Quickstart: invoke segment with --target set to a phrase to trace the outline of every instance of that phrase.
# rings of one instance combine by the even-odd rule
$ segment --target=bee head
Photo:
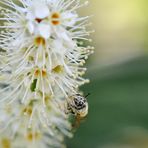
[[[80,95],[78,95],[74,97],[74,99],[75,109],[80,110],[84,109],[86,106],[86,102],[87,102],[86,98]]]

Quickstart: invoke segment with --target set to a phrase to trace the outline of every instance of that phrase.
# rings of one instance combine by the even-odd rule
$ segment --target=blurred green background
[[[86,9],[82,9],[80,13],[84,15],[94,14],[94,17],[90,19],[93,24],[91,28],[95,29],[97,31],[90,37],[94,38],[92,43],[95,47],[95,54],[91,56],[87,66],[88,70],[86,76],[91,79],[91,83],[82,87],[85,93],[91,93],[88,99],[89,103],[89,114],[87,118],[80,126],[76,132],[74,138],[68,141],[68,148],[148,148],[148,8],[148,0],[89,0],[90,4]]]

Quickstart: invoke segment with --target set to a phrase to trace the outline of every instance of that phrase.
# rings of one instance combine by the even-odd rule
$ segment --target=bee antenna
[[[91,94],[89,93],[84,97],[86,98]]]

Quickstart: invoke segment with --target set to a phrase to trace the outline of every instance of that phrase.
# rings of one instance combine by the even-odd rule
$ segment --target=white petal
[[[51,31],[50,25],[48,24],[41,23],[40,25],[39,23],[38,30],[40,35],[46,39],[50,37]]]
[[[34,14],[36,18],[38,18],[42,19],[48,17],[50,12],[49,11],[48,5],[47,7],[45,4],[36,4],[34,7]]]
[[[35,19],[35,16],[33,14],[31,10],[29,10],[31,11],[27,13],[26,18],[26,19],[31,20],[31,21]]]
[[[61,14],[63,15],[61,16],[63,21],[64,25],[69,26],[73,26],[76,22],[76,18],[79,16],[77,14],[73,13],[66,12]]]
[[[56,32],[59,38],[61,38],[68,42],[71,41],[69,36],[66,30],[62,27],[58,27],[57,29],[56,27]]]
[[[63,40],[65,47],[71,49],[75,48],[76,44],[76,42],[72,40],[72,36],[71,38],[70,34],[68,34],[64,28],[60,27],[56,28],[58,27],[56,27],[55,31],[58,37],[62,40]]]
[[[71,17],[71,19],[79,17],[78,16],[78,15],[74,13],[67,12],[63,12],[65,13],[62,13],[62,18],[65,19],[70,19]]]
[[[28,22],[27,26],[28,30],[31,34],[34,32],[34,26],[32,22]]]
[[[61,53],[59,54],[64,55],[66,51],[66,49],[64,48],[62,43],[60,39],[56,39],[58,40],[54,40],[52,46],[53,46],[54,52]]]

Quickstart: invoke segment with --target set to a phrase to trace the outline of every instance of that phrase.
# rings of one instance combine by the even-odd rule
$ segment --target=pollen
[[[49,102],[52,97],[52,95],[46,95],[45,98],[45,103],[48,107]]]
[[[29,106],[27,107],[23,110],[24,115],[26,115],[31,116],[32,112],[32,107]]]
[[[34,132],[28,132],[26,136],[26,139],[31,142],[34,140],[39,140],[41,137],[41,133],[37,132],[33,133]]]
[[[33,56],[29,56],[28,59],[30,61],[34,61],[34,57]]]
[[[1,141],[1,144],[2,148],[11,148],[11,143],[9,139],[5,138],[4,137]]]
[[[59,74],[63,72],[64,71],[64,67],[62,65],[58,65],[52,69],[53,72]]]
[[[47,74],[46,70],[42,70],[42,76],[45,77],[47,76]]]
[[[44,38],[42,37],[36,37],[34,42],[35,42],[36,47],[37,46],[41,46],[39,45],[45,46],[46,42]]]
[[[56,12],[54,13],[53,13],[51,17],[52,21],[51,21],[53,25],[59,25],[60,23],[60,19],[59,21],[60,17],[60,14]]]
[[[36,69],[34,74],[37,78],[41,73],[43,77],[46,77],[47,75],[46,69],[45,71],[44,69],[42,70],[37,69],[37,71]]]
[[[40,70],[38,69],[34,71],[36,72],[34,73],[36,77],[38,77],[40,73]]]

